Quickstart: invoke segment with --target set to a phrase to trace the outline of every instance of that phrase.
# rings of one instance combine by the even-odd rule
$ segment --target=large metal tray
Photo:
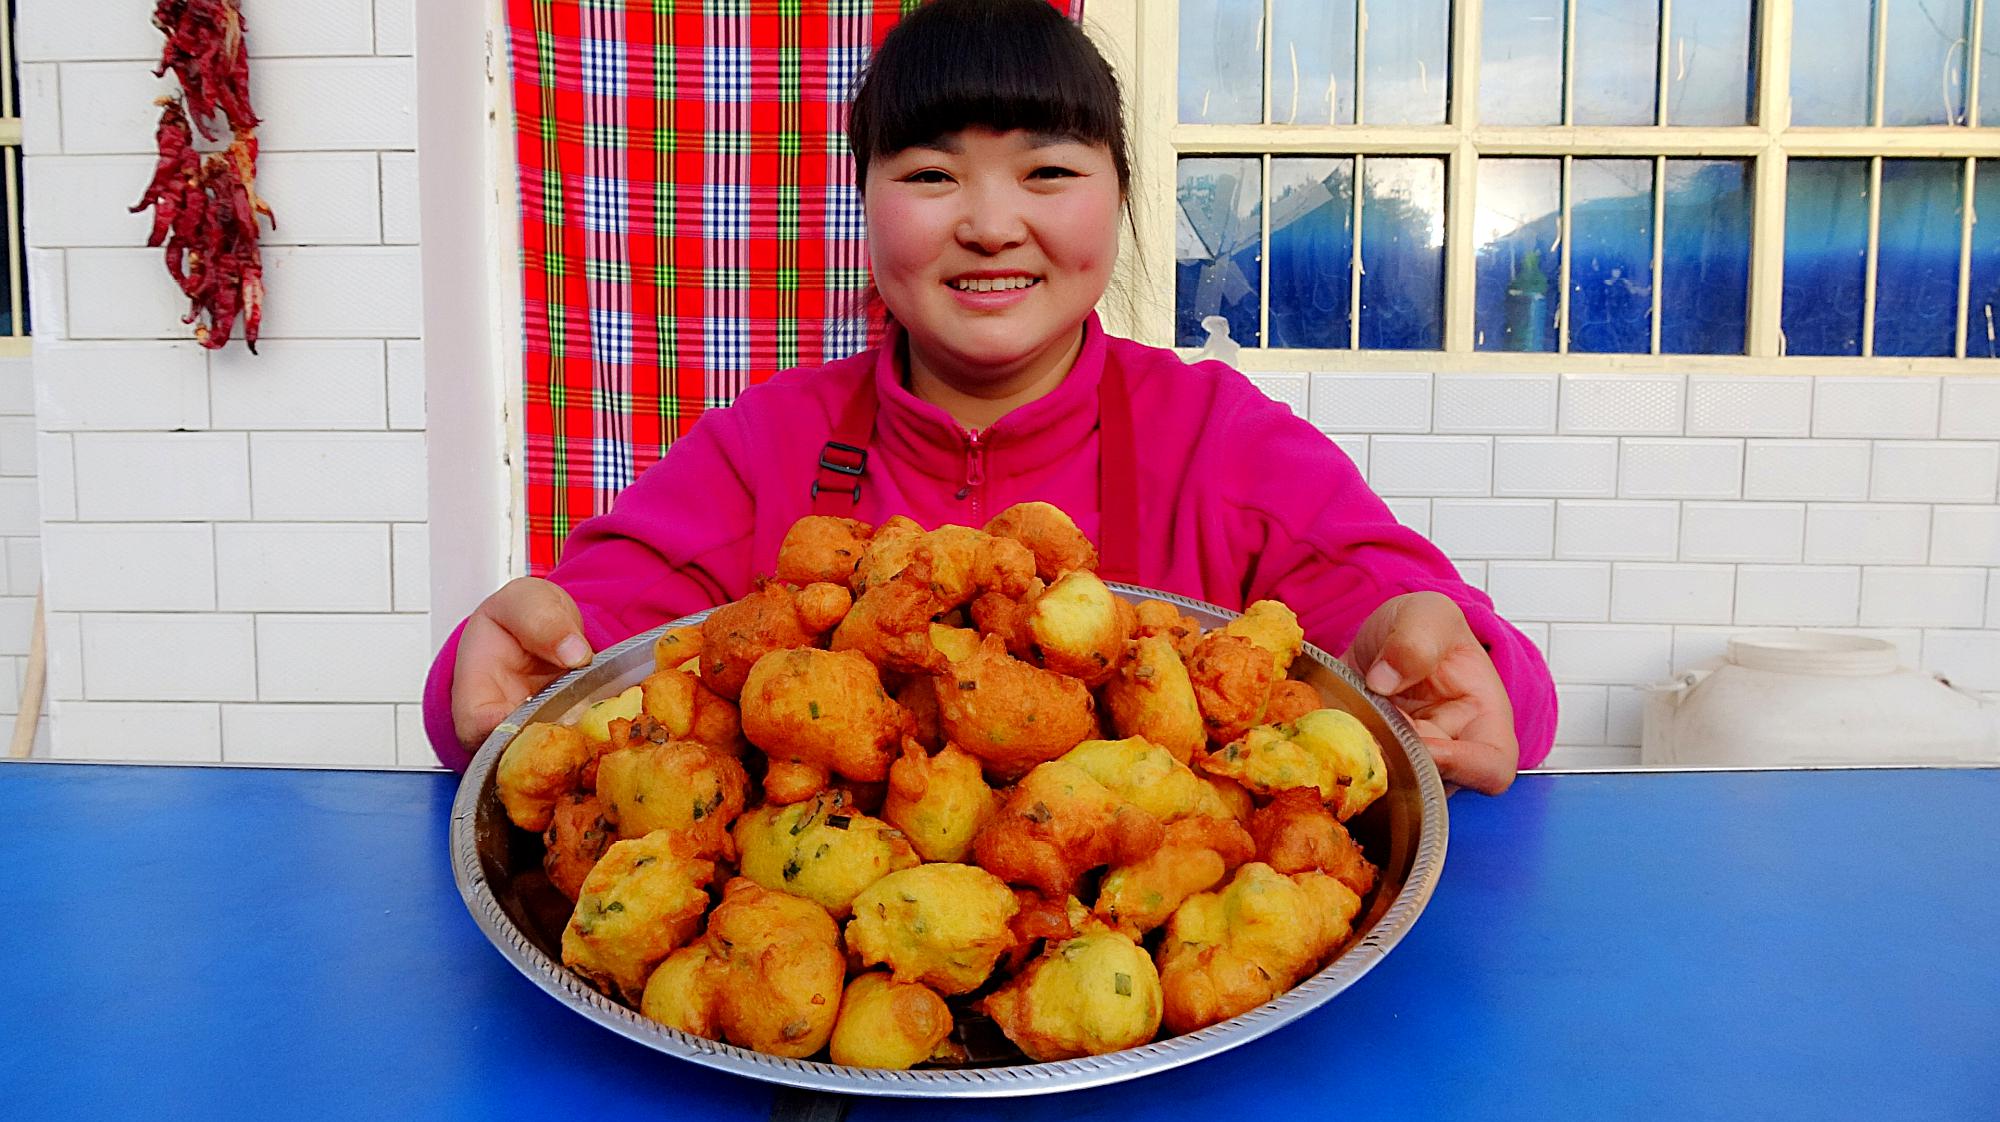
[[[887,1071],[781,1058],[690,1036],[659,1024],[597,991],[560,963],[560,936],[571,906],[548,883],[540,868],[541,840],[509,824],[494,788],[495,767],[506,744],[526,723],[568,719],[585,704],[634,685],[654,670],[652,642],[663,629],[705,619],[705,612],[632,637],[542,691],[500,724],[476,754],[455,797],[450,842],[455,881],[475,921],[505,958],[562,1004],[613,1031],[674,1057],[759,1080],[816,1091],[908,1097],[996,1097],[1075,1090],[1143,1076],[1212,1056],[1276,1030],[1332,999],[1378,963],[1407,933],[1427,903],[1441,874],[1447,839],[1446,794],[1432,759],[1399,711],[1367,692],[1352,671],[1320,649],[1308,646],[1292,674],[1318,687],[1328,703],[1358,715],[1381,743],[1391,776],[1387,795],[1347,825],[1381,875],[1346,945],[1328,965],[1290,991],[1248,1013],[1194,1033],[1102,1056],[1035,1064],[1022,1057],[990,1065]],[[1224,624],[1237,613],[1186,598],[1127,585],[1110,586],[1126,599],[1167,599],[1208,627]]]

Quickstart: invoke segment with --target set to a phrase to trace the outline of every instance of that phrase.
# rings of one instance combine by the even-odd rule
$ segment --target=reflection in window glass
[[[1673,9],[1668,58],[1668,82],[1666,119],[1669,124],[1713,126],[1743,125],[1752,122],[1752,39],[1754,19],[1752,0],[1707,0],[1697,4],[1677,4]]]
[[[1979,97],[1980,124],[1987,127],[2000,125],[2000,0],[1984,0],[1981,58],[1981,89]]]
[[[13,257],[21,230],[18,215],[3,215],[4,221],[0,221],[0,336],[24,335],[28,333],[28,324],[15,324],[12,310],[14,295],[11,272],[6,263]],[[12,198],[20,198],[19,190],[17,150],[9,148],[4,151],[4,183],[0,183],[0,191],[12,190]],[[27,302],[25,292],[22,297],[23,316],[27,315]]]
[[[1548,352],[1557,349],[1556,316],[1559,304],[1557,251],[1560,208],[1560,160],[1548,159],[1488,159],[1479,161],[1474,232],[1476,266],[1475,346],[1482,350]]]
[[[1356,0],[1273,0],[1272,124],[1353,124],[1354,99]]]
[[[1479,73],[1479,110],[1482,123],[1501,125],[1553,125],[1561,122],[1565,0],[1488,0],[1485,6]]]
[[[1868,162],[1860,160],[1794,160],[1789,163],[1782,321],[1786,353],[1796,355],[1856,355],[1860,353],[1868,214]]]
[[[1572,160],[1570,218],[1571,295],[1569,314],[1570,350],[1588,353],[1648,353],[1651,347],[1653,208],[1653,163],[1649,160],[1577,160]]]
[[[1444,163],[1436,158],[1369,158],[1363,162],[1364,199],[1362,208],[1360,346],[1373,349],[1438,349],[1442,344],[1444,252]]]
[[[2000,358],[2000,160],[1980,160],[1976,166],[1971,256],[1966,357]]]
[[[1655,122],[1658,66],[1659,0],[1577,0],[1574,57],[1573,122],[1580,125],[1643,125]]]
[[[1273,159],[1272,166],[1268,327],[1271,347],[1343,349],[1350,346],[1350,304],[1353,245],[1353,212],[1352,159]]]
[[[1259,347],[1260,298],[1261,174],[1257,158],[1184,158],[1178,163],[1176,262],[1176,334],[1178,346],[1201,346],[1210,336],[1204,321],[1216,315],[1227,319],[1230,338],[1245,347]]]
[[[1868,125],[1872,88],[1871,68],[1873,21],[1871,0],[1813,0],[1795,5],[1792,64],[1792,124],[1801,126]]]
[[[1239,124],[1263,121],[1262,0],[1180,0],[1179,25],[1179,120],[1186,123]]]
[[[1962,195],[1960,181],[1963,163],[1945,160],[1883,160],[1873,354],[1896,356],[1951,356],[1955,348]]]
[[[1747,162],[1725,160],[1668,160],[1665,182],[1661,309],[1662,352],[1680,354],[1742,354],[1745,347],[1750,247],[1751,197]]]
[[[1366,58],[1361,116],[1363,124],[1439,124],[1445,121],[1449,0],[1396,0],[1392,5],[1378,2],[1368,7]]]
[[[1882,61],[1885,69],[1883,125],[1964,124],[1966,108],[1967,46],[1970,40],[1970,5],[1968,0],[1904,0],[1891,6]]]

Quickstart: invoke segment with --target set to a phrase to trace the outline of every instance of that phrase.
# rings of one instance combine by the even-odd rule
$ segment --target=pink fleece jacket
[[[1541,762],[1552,743],[1557,712],[1552,682],[1539,652],[1423,537],[1399,524],[1336,444],[1223,363],[1186,364],[1173,352],[1106,335],[1093,316],[1073,371],[1057,389],[973,435],[904,388],[888,345],[820,367],[789,370],[743,392],[732,407],[710,411],[603,514],[576,527],[551,578],[569,591],[581,609],[586,637],[597,651],[660,623],[744,596],[758,574],[769,574],[786,529],[812,511],[809,490],[822,446],[861,379],[873,378],[881,407],[856,517],[875,524],[899,512],[928,527],[949,523],[979,525],[1014,503],[1041,499],[1064,509],[1093,541],[1098,538],[1098,387],[1106,362],[1121,363],[1133,403],[1138,446],[1140,583],[1239,610],[1260,597],[1292,605],[1311,643],[1339,654],[1374,608],[1397,594],[1434,589],[1457,601],[1494,661],[1513,701],[1523,768]],[[438,654],[423,696],[426,728],[441,762],[462,771],[470,760],[453,733],[449,696],[458,638],[456,632]]]

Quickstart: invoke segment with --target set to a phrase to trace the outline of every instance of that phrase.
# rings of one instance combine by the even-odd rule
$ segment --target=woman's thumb
[[[583,666],[591,660],[592,650],[582,632],[580,614],[568,594],[552,582],[526,578],[511,585],[495,607],[494,618],[530,654],[549,662],[571,668]]]

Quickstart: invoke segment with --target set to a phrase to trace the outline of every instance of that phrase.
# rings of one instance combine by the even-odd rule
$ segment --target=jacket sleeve
[[[739,597],[748,591],[755,523],[753,493],[741,468],[744,439],[734,409],[710,410],[654,465],[618,495],[610,511],[579,524],[564,543],[560,562],[548,577],[571,594],[582,616],[585,636],[594,651],[603,650],[650,627]],[[459,772],[469,766],[470,752],[457,741],[451,717],[451,687],[463,622],[441,649],[426,680],[422,706],[426,733],[440,762]]]
[[[1296,608],[1309,641],[1337,656],[1345,650],[1367,617],[1386,600],[1415,591],[1438,591],[1456,602],[1493,660],[1513,706],[1522,769],[1545,760],[1553,741],[1556,721],[1555,688],[1541,653],[1524,635],[1499,616],[1487,594],[1465,583],[1447,558],[1423,536],[1401,525],[1338,446],[1288,409],[1257,394],[1245,404],[1215,470],[1229,479],[1231,493],[1242,498],[1240,539],[1250,546],[1244,601],[1274,597]]]

